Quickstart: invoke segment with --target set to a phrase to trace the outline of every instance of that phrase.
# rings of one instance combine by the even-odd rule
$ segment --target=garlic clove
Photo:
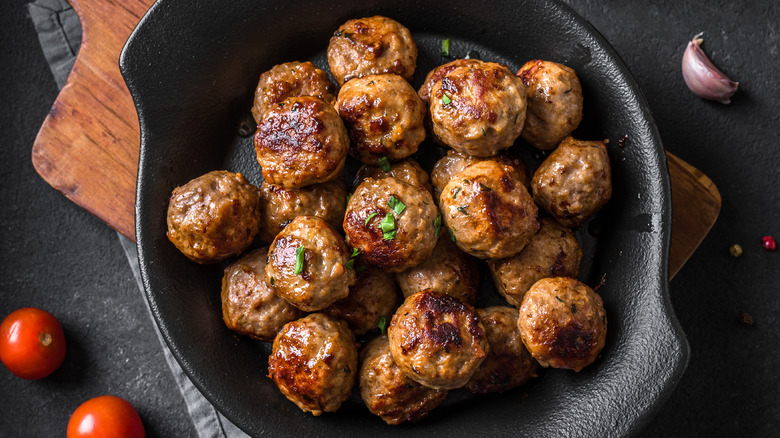
[[[731,80],[716,67],[712,63],[703,51],[700,46],[703,41],[701,37],[702,33],[699,33],[689,42],[683,56],[682,63],[682,67],[683,77],[687,85],[692,92],[702,98],[710,100],[715,100],[726,105],[730,103],[730,97],[737,91],[738,83]]]

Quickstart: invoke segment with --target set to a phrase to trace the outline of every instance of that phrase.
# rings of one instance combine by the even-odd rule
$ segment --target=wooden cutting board
[[[81,20],[83,32],[82,44],[73,70],[43,124],[33,145],[32,160],[36,170],[50,185],[124,235],[134,240],[134,202],[140,139],[138,119],[132,100],[119,71],[118,62],[119,53],[130,33],[154,0],[69,0]],[[667,153],[672,186],[673,218],[670,271],[670,279],[678,272],[708,233],[718,216],[721,203],[720,194],[711,180],[697,169],[671,154]]]

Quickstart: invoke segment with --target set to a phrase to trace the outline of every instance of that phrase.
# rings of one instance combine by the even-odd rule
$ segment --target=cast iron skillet
[[[652,416],[678,383],[687,363],[689,347],[674,316],[668,297],[668,257],[671,221],[669,180],[662,146],[645,99],[619,57],[593,27],[562,3],[552,0],[494,1],[448,0],[439,1],[379,0],[314,2],[251,0],[158,0],[128,39],[120,59],[122,73],[136,104],[141,126],[141,147],[136,206],[136,230],[142,277],[154,316],[172,352],[197,387],[227,417],[251,435],[342,435],[381,436],[401,433],[412,436],[497,435],[528,436],[619,436],[638,431]],[[336,413],[313,418],[286,400],[267,377],[268,344],[233,335],[222,323],[219,293],[223,265],[201,266],[186,260],[165,237],[167,201],[173,188],[214,169],[241,171],[256,185],[261,181],[250,138],[238,137],[236,128],[247,116],[258,75],[277,63],[308,59],[326,69],[324,54],[331,33],[347,19],[375,15],[390,16],[410,28],[421,50],[413,86],[418,87],[428,69],[448,61],[440,55],[440,40],[450,37],[452,57],[474,56],[508,64],[514,71],[528,59],[541,58],[566,63],[579,73],[585,94],[585,118],[575,135],[587,139],[610,139],[609,150],[613,166],[614,198],[597,218],[578,232],[586,253],[581,279],[592,286],[604,280],[599,290],[608,313],[608,339],[600,360],[580,373],[550,369],[527,387],[500,395],[475,396],[457,390],[421,424],[390,427],[368,412],[356,395]],[[517,144],[533,169],[542,160],[523,144]]]

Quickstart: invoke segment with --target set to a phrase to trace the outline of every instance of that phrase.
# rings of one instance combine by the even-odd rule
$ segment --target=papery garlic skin
[[[731,96],[737,91],[738,83],[731,80],[716,67],[712,63],[700,47],[703,40],[700,32],[689,42],[683,56],[682,63],[682,71],[685,82],[691,91],[698,96],[705,99],[717,101],[724,104],[729,104]]]

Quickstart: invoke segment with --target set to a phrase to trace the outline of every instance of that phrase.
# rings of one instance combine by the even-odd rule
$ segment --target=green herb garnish
[[[378,321],[377,325],[380,330],[381,334],[383,334],[386,332],[387,324],[387,320],[385,316],[381,316]]]
[[[450,238],[453,243],[456,242],[456,238],[454,234],[453,229],[450,228],[449,232],[450,234]]]
[[[396,234],[396,226],[395,219],[392,213],[388,212],[385,217],[380,224],[380,227],[383,232],[383,240],[391,240],[395,238]]]
[[[440,234],[441,228],[442,217],[440,213],[434,221],[435,233],[435,237],[439,237],[437,236]]]
[[[388,204],[393,210],[397,215],[399,215],[405,210],[406,206],[405,204],[393,195],[391,195],[390,200],[389,198]]]
[[[374,217],[378,215],[378,213],[377,212],[374,212],[370,213],[368,217],[367,217],[365,221],[364,226],[368,226],[369,221]]]
[[[275,278],[274,277],[270,277],[270,285],[273,286],[274,286],[275,282]]]
[[[454,200],[461,189],[460,187],[456,187],[453,192],[452,197]]]
[[[465,215],[468,215],[467,206],[461,206],[457,207],[457,210]]]
[[[304,260],[304,255],[305,249],[303,246],[299,246],[296,251],[296,261],[294,269],[294,275],[298,275],[302,272],[303,268]]]
[[[356,273],[362,272],[362,271],[366,270],[366,266],[364,265],[358,265],[355,269]]]
[[[485,128],[482,128],[482,132],[483,136],[486,136],[486,132]]]
[[[350,258],[355,258],[360,252],[357,248],[353,248],[352,252],[350,256]]]
[[[563,303],[563,299],[562,301],[558,296],[555,296],[556,300],[558,300],[558,301]]]
[[[443,39],[441,43],[441,55],[445,57],[449,57],[450,55],[450,44],[451,40],[449,39]]]
[[[390,164],[388,158],[385,156],[383,156],[379,158],[378,163],[379,166],[383,171],[388,172],[390,171]]]
[[[481,188],[480,191],[489,191],[493,190],[489,187],[480,182],[479,184]]]
[[[347,269],[353,269],[354,265],[354,259],[352,258],[350,258],[346,263],[345,265]]]
[[[449,105],[452,101],[450,97],[445,94],[443,94],[442,97],[442,101],[443,105]]]

